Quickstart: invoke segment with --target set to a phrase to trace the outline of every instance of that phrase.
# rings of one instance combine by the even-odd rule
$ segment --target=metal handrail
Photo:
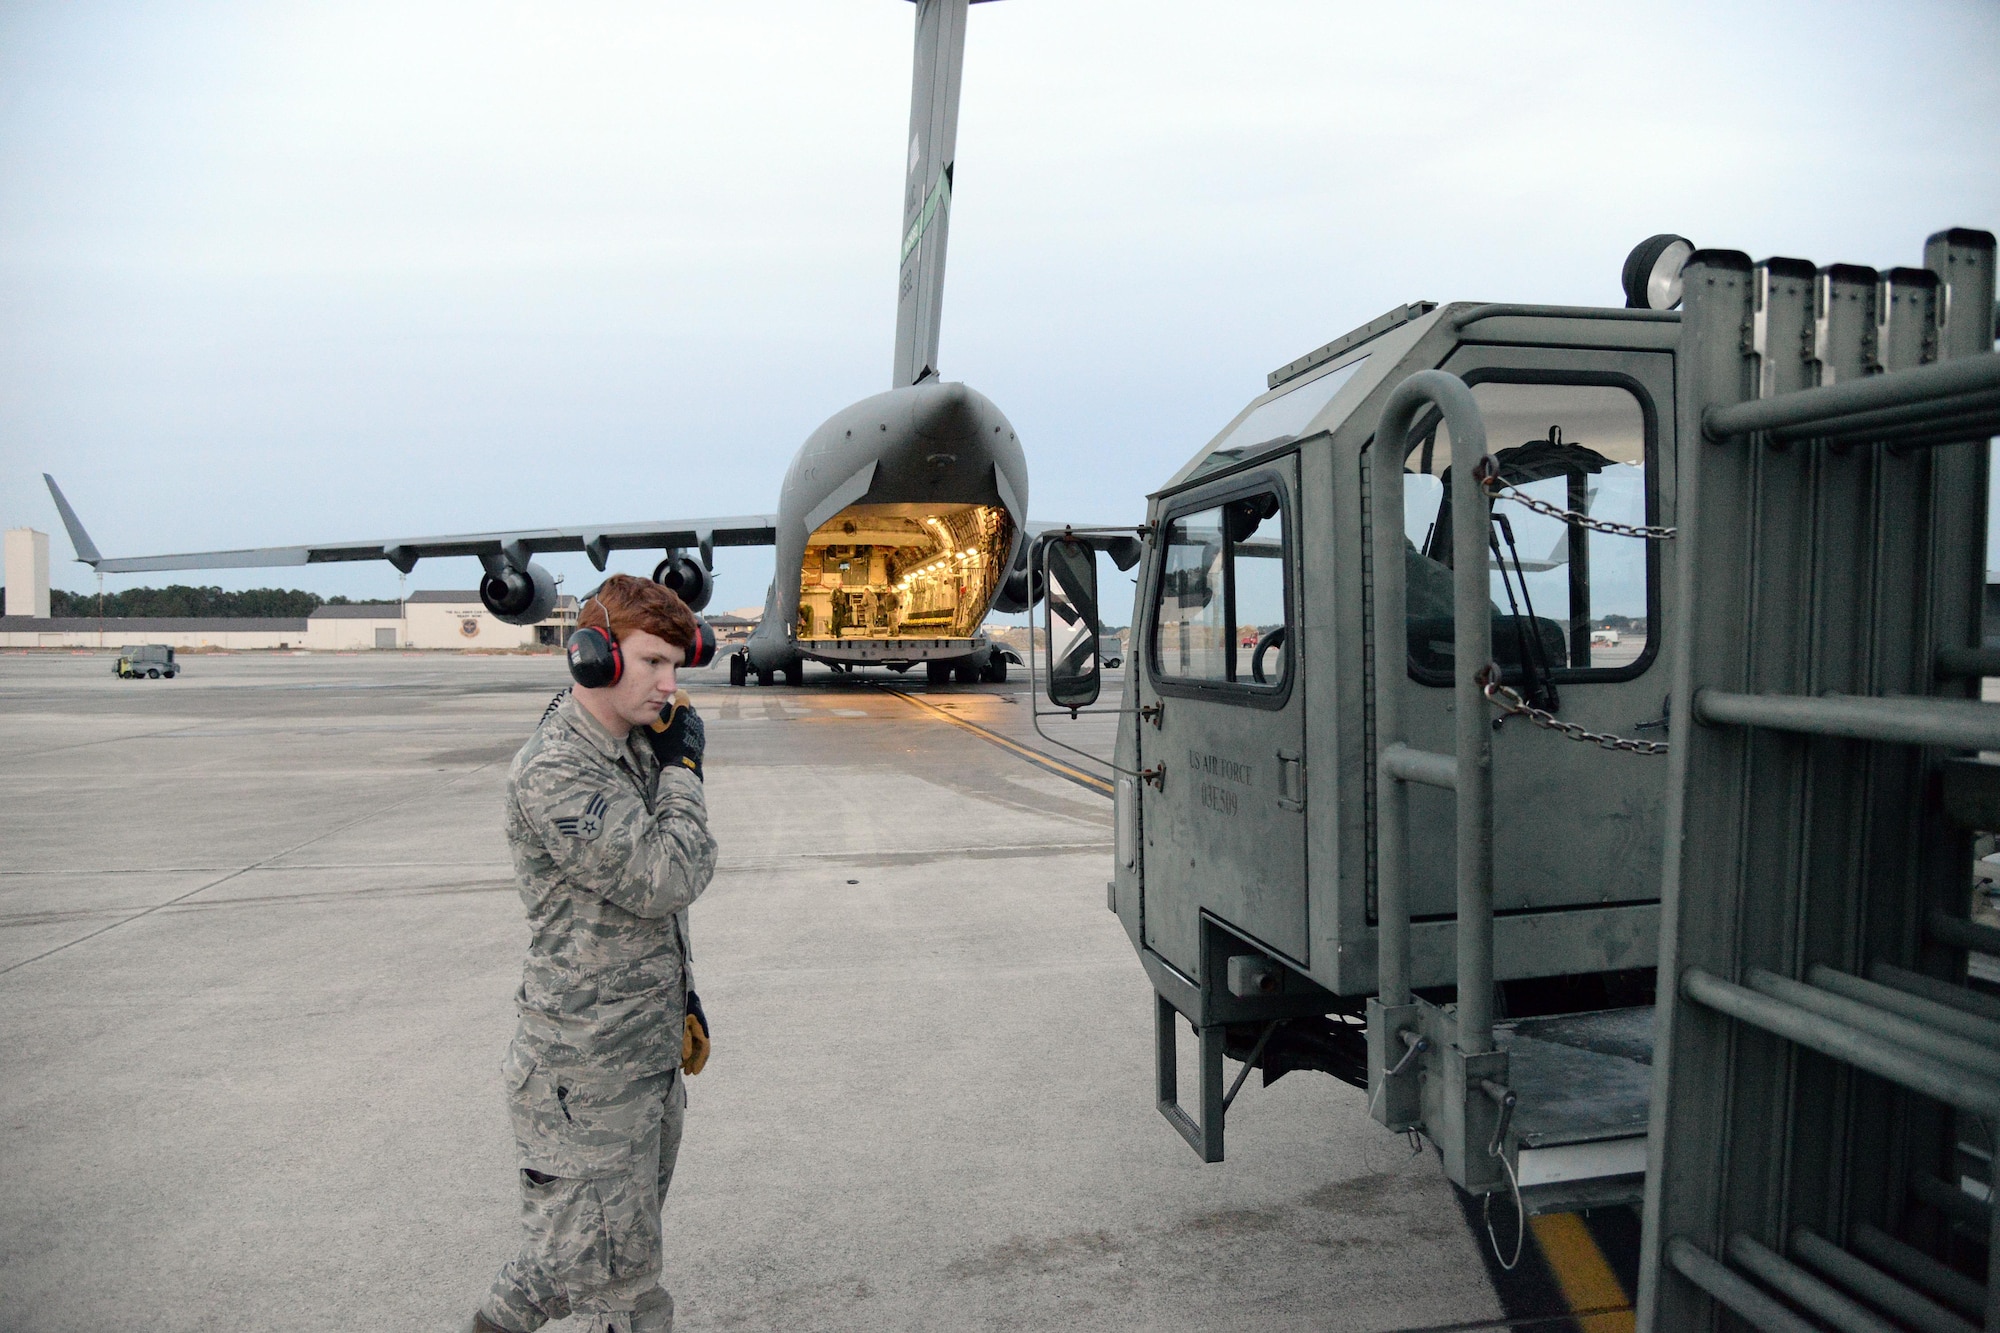
[[[1915,1248],[1864,1222],[1854,1226],[1849,1241],[1858,1256],[1917,1290],[1934,1295],[1946,1305],[1975,1318],[1983,1316],[1985,1293],[1983,1286]]]
[[[1457,767],[1455,757],[1417,749],[1397,741],[1383,748],[1379,763],[1382,774],[1398,780],[1417,783],[1445,790],[1455,790],[1457,785]]]
[[[1778,1292],[1843,1333],[1897,1333],[1897,1329],[1822,1280],[1740,1231],[1731,1237],[1726,1248],[1728,1258]]]
[[[1705,687],[1694,694],[1693,712],[1702,723],[1746,726],[1856,740],[1968,749],[2000,749],[2000,703],[1933,697],[1875,697],[1831,694],[1819,696],[1735,693]]]
[[[1934,908],[1926,919],[1926,931],[1935,942],[1958,948],[1993,955],[2000,955],[2000,929],[1948,915]]]
[[[1870,981],[2000,1025],[2000,1001],[1981,993],[1877,960],[1869,966],[1868,974]]]
[[[1954,1064],[1917,1053],[1893,1041],[1724,980],[1698,968],[1690,968],[1681,976],[1680,989],[1683,996],[1704,1006],[1952,1106],[1988,1117],[2000,1115],[2000,1083]]]
[[[1973,678],[2000,674],[2000,648],[1945,646],[1937,651],[1936,671],[1941,678]]]
[[[1765,969],[1751,968],[1744,978],[1748,987],[1764,995],[1888,1041],[1935,1060],[1959,1066],[1991,1078],[2000,1079],[2000,1051],[1962,1034],[1943,1030],[1928,1023],[1857,998],[1782,977]]]
[[[1901,1325],[1932,1333],[1977,1333],[1977,1329],[1919,1290],[1852,1255],[1821,1236],[1801,1226],[1792,1231],[1791,1251],[1812,1267],[1901,1321]],[[1882,1328],[1893,1330],[1898,1325],[1880,1324]],[[1864,1223],[1857,1231],[1869,1229]]]
[[[1857,426],[1867,425],[1867,415],[1912,406],[1931,416],[1947,410],[1953,397],[1966,397],[1979,404],[2000,387],[2000,354],[1989,353],[1945,361],[1882,375],[1708,408],[1702,416],[1702,434],[1714,443],[1763,431],[1779,439],[1844,434],[1850,418],[1863,418]],[[1902,423],[1892,417],[1877,417],[1883,428]]]
[[[1665,1252],[1668,1262],[1693,1284],[1764,1333],[1819,1333],[1817,1326],[1792,1311],[1682,1236],[1674,1236],[1666,1243]]]
[[[2000,1052],[2000,1023],[1942,1002],[1877,981],[1871,981],[1819,964],[1813,964],[1807,971],[1807,981],[1812,986],[1924,1024],[1930,1028],[1972,1040]]]
[[[1480,676],[1492,654],[1487,562],[1491,516],[1481,487],[1487,435],[1478,405],[1462,379],[1437,369],[1410,375],[1390,394],[1374,436],[1375,457],[1368,503],[1372,529],[1377,770],[1378,988],[1382,1005],[1410,1004],[1411,932],[1407,884],[1408,780],[1431,782],[1449,773],[1457,807],[1457,1018],[1460,1049],[1471,1055],[1492,1050],[1493,896],[1491,734]],[[1403,465],[1394,452],[1422,412],[1434,406],[1442,413],[1452,439],[1456,754],[1450,757],[1413,751],[1406,743],[1400,712],[1400,692],[1406,673]]]

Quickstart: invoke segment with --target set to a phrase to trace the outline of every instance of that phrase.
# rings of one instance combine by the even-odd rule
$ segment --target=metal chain
[[[1592,732],[1576,723],[1564,722],[1548,711],[1531,705],[1518,692],[1500,682],[1498,672],[1489,666],[1481,672],[1479,677],[1485,697],[1506,715],[1523,717],[1532,724],[1558,733],[1575,741],[1594,744],[1604,749],[1646,755],[1666,755],[1669,751],[1669,742],[1632,739],[1609,734]]]
[[[1533,511],[1566,523],[1612,535],[1659,541],[1672,540],[1677,535],[1674,527],[1629,524],[1597,518],[1534,498],[1517,488],[1489,477],[1483,481],[1484,493],[1494,499],[1507,499]]]

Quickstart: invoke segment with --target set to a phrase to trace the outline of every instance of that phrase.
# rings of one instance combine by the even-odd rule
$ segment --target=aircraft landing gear
[[[953,665],[952,670],[954,676],[959,684],[973,684],[979,680],[981,673],[981,668],[968,661],[962,661]]]
[[[934,685],[948,683],[952,673],[951,663],[934,660],[925,662],[927,683]]]
[[[1007,659],[997,650],[993,650],[983,673],[986,681],[993,683],[1005,683],[1007,679]]]
[[[755,672],[760,686],[768,687],[774,683],[775,671],[770,668],[760,668]]]
[[[741,653],[731,655],[729,662],[729,684],[734,687],[744,687],[747,683],[748,669],[747,656]]]
[[[803,684],[803,667],[801,662],[794,661],[785,665],[782,669],[786,685],[796,688]]]

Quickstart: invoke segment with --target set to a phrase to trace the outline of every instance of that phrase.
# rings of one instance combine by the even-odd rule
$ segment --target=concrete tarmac
[[[187,656],[181,680],[117,682],[102,655],[0,655],[0,1327],[9,1330],[422,1330],[459,1328],[516,1241],[516,1175],[497,1074],[526,934],[499,827],[506,765],[564,679],[560,658],[383,654]],[[692,914],[696,979],[715,1027],[715,1058],[691,1084],[687,1139],[664,1221],[680,1329],[1417,1329],[1500,1318],[1478,1247],[1436,1162],[1366,1120],[1363,1094],[1314,1074],[1247,1086],[1229,1116],[1229,1161],[1203,1167],[1153,1109],[1151,990],[1104,896],[1112,834],[1108,800],[878,686],[815,672],[804,689],[731,689],[712,671],[688,677],[709,726],[708,795],[722,868]],[[1033,744],[1025,684],[936,688],[880,675],[984,727]],[[1108,743],[1108,725],[1062,720],[1090,745]]]

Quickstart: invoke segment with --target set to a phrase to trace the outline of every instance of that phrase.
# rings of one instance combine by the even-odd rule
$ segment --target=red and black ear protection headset
[[[576,684],[589,688],[603,688],[616,683],[622,677],[624,662],[619,642],[609,631],[607,610],[605,627],[590,626],[576,629],[566,640],[566,651],[570,673]]]
[[[622,678],[624,663],[619,641],[609,632],[607,611],[607,625],[580,628],[571,634],[566,643],[566,652],[571,675],[576,684],[588,688],[603,688],[615,684]],[[704,620],[696,616],[696,634],[688,649],[684,668],[705,667],[716,659],[718,644],[714,629]]]

